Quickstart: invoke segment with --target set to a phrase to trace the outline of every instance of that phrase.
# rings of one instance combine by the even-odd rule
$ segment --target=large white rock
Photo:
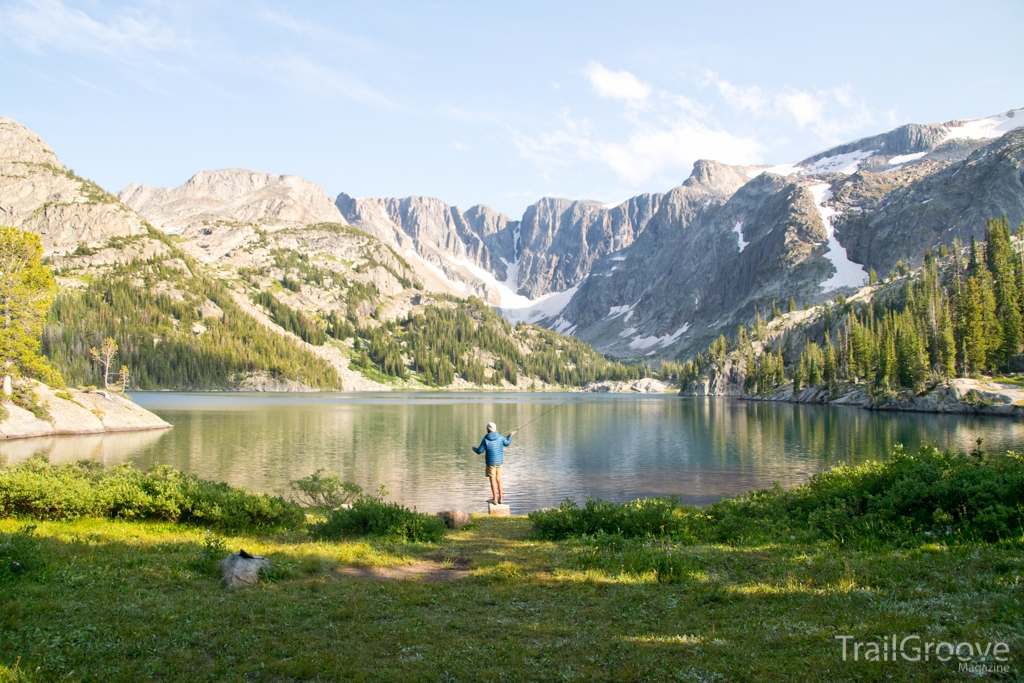
[[[230,588],[249,586],[258,584],[260,569],[272,567],[271,561],[264,557],[251,555],[243,550],[229,556],[217,564],[221,571],[225,587]]]

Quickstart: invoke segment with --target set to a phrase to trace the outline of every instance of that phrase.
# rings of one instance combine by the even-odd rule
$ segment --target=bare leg
[[[492,480],[492,489],[493,487],[493,483],[496,479],[497,489],[497,495],[496,502],[501,505],[503,501],[503,490],[501,478],[500,469],[496,474],[495,480]]]
[[[496,479],[493,475],[489,477],[490,486],[492,491],[492,500],[496,503],[500,503],[500,484],[496,484]]]

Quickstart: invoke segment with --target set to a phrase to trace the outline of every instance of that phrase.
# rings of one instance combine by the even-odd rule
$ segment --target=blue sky
[[[515,217],[543,195],[616,202],[641,192],[663,191],[685,180],[695,159],[708,157],[731,163],[792,162],[834,144],[911,122],[924,123],[985,116],[1024,106],[1024,69],[1020,68],[1019,42],[1024,6],[1019,0],[971,2],[744,3],[458,2],[451,3],[69,2],[57,0],[0,0],[0,112],[36,130],[72,169],[115,192],[132,181],[176,187],[196,171],[233,166],[300,175],[321,185],[331,197],[342,191],[358,197],[429,195],[466,208],[480,202]]]

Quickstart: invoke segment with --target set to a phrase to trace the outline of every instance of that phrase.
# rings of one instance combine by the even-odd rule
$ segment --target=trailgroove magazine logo
[[[835,639],[841,641],[843,661],[885,662],[905,661],[910,662],[926,662],[931,661],[948,662],[955,659],[959,662],[959,670],[978,675],[989,673],[1009,673],[1010,649],[1009,644],[1001,641],[977,642],[925,641],[919,635],[913,634],[900,637],[894,634],[877,640],[857,641],[850,635],[836,635]]]

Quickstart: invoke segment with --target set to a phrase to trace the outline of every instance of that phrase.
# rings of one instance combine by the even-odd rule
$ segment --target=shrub
[[[1015,453],[993,458],[981,456],[980,451],[970,456],[941,451],[926,445],[913,455],[898,446],[886,463],[873,462],[854,467],[840,466],[813,476],[809,482],[788,492],[777,487],[718,502],[705,509],[700,533],[712,540],[769,539],[794,532],[846,542],[855,541],[913,542],[937,536],[958,540],[991,542],[1020,535],[1024,527],[1024,459]]]
[[[253,530],[277,528],[299,529],[304,521],[304,514],[299,506],[280,497],[251,493],[224,483],[209,482],[166,466],[157,466],[144,473],[127,465],[106,469],[96,463],[82,462],[55,466],[40,458],[33,458],[20,465],[0,470],[0,517],[20,515],[42,519],[63,519],[87,516],[132,519],[155,519],[196,524],[228,530]]]
[[[223,539],[207,530],[204,536],[202,550],[189,561],[189,567],[198,573],[215,576],[219,574],[217,565],[225,557],[228,552],[226,544]]]
[[[551,540],[609,534],[624,538],[667,537],[678,541],[743,542],[769,543],[784,540],[833,540],[839,543],[913,545],[941,538],[954,542],[993,542],[1024,537],[1024,456],[1011,452],[1005,456],[987,457],[978,448],[969,455],[950,453],[926,445],[913,455],[898,446],[887,463],[873,462],[854,467],[840,466],[812,477],[807,483],[788,491],[778,486],[719,501],[704,508],[680,506],[673,499],[648,499],[619,504],[590,499],[581,510],[569,499],[556,510],[535,512],[530,515],[536,536]],[[672,572],[651,565],[660,575]]]
[[[310,534],[316,537],[327,539],[362,536],[373,536],[396,542],[425,542],[436,543],[443,539],[446,526],[437,516],[418,513],[399,504],[384,502],[379,496],[360,496],[349,507],[331,511],[326,521],[310,525]]]
[[[350,481],[342,481],[339,475],[327,471],[322,468],[302,479],[291,481],[290,486],[299,503],[310,507],[331,508],[337,508],[352,501],[362,494],[362,487]]]
[[[621,504],[590,498],[581,510],[573,499],[566,499],[558,509],[532,512],[529,516],[537,536],[551,541],[576,536],[588,536],[599,533],[620,534],[624,537],[669,536],[686,536],[684,508],[680,507],[676,498],[654,498],[637,500]]]

